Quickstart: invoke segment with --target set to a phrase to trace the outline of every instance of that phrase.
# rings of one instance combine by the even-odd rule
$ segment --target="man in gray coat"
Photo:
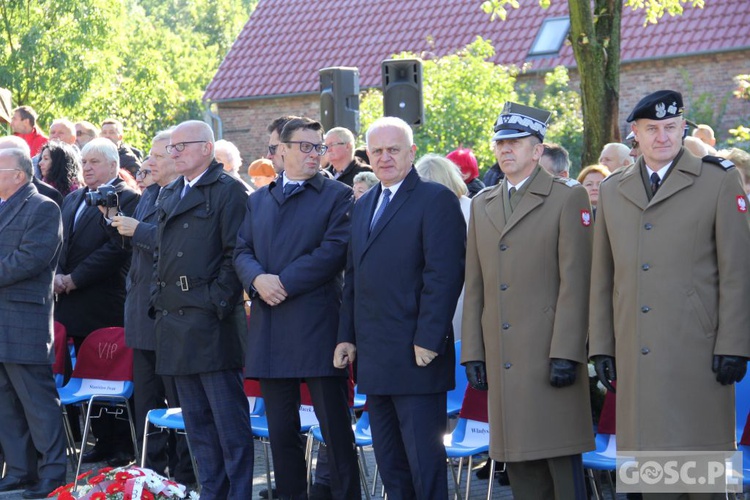
[[[43,498],[65,482],[66,462],[62,415],[51,368],[53,357],[53,278],[62,243],[62,228],[59,208],[53,201],[39,194],[31,182],[33,175],[31,158],[21,149],[2,149],[0,153],[0,423],[0,444],[5,452],[7,473],[0,483],[0,493],[30,486],[22,494],[22,498]]]

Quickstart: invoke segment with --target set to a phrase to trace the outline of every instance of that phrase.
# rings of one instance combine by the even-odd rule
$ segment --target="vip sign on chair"
[[[381,66],[384,112],[384,116],[392,116],[400,118],[413,127],[423,125],[425,121],[422,88],[422,61],[418,59],[391,59],[382,61]]]
[[[360,127],[359,114],[359,72],[357,68],[347,67],[330,67],[319,70],[321,123],[326,131],[336,127],[343,127],[348,129],[357,136]]]

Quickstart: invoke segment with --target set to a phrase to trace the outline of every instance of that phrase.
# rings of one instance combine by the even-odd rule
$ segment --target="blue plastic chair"
[[[140,467],[145,468],[147,445],[149,436],[157,432],[149,432],[149,425],[157,428],[159,432],[171,430],[184,435],[187,443],[193,470],[196,480],[199,478],[197,464],[192,451],[185,427],[185,424],[181,408],[163,408],[159,409],[152,409],[147,414],[145,423],[143,443]]]
[[[738,443],[741,439],[750,408],[750,374],[747,374],[743,379],[743,380],[735,384],[735,402],[736,434],[736,439]]]
[[[78,362],[68,383],[58,391],[64,415],[64,422],[68,436],[73,435],[64,406],[75,404],[85,404],[87,408],[81,447],[78,457],[74,485],[76,489],[84,452],[86,447],[92,418],[96,418],[103,413],[114,414],[117,419],[126,411],[130,428],[135,458],[138,463],[138,449],[132,411],[128,399],[133,395],[132,370],[132,350],[124,344],[124,329],[119,327],[96,329],[84,341],[78,354]],[[99,409],[99,413],[96,417],[91,413],[96,405]],[[106,351],[102,351],[102,345],[107,346]]]
[[[582,456],[583,466],[586,471],[593,490],[597,499],[601,498],[601,488],[593,472],[594,471],[614,471],[616,468],[616,436],[613,434],[596,434],[595,439],[595,450],[583,453]],[[609,473],[607,475],[612,494],[612,499],[616,497],[615,488]]]
[[[448,417],[454,417],[460,412],[462,405],[465,392],[468,385],[468,380],[466,376],[465,368],[460,364],[461,350],[461,340],[455,342],[455,388],[447,393],[447,413]]]
[[[362,394],[358,392],[358,387],[356,384],[354,387],[354,393],[352,409],[355,410],[360,410],[364,409],[366,402],[366,395]]]
[[[447,456],[451,465],[451,470],[455,488],[454,498],[457,498],[460,488],[464,457],[468,459],[465,499],[469,499],[471,484],[471,474],[474,456],[481,453],[487,453],[489,449],[489,440],[490,432],[488,423],[459,417],[457,424],[453,431],[443,438]],[[458,472],[453,468],[451,459],[458,458]],[[494,482],[490,479],[490,486]]]
[[[370,425],[369,413],[364,411],[357,422],[352,426],[355,440],[355,444],[358,449],[358,463],[363,492],[368,500],[371,499],[366,477],[369,475],[363,459],[364,449],[365,446],[372,446],[372,437]],[[308,485],[312,485],[312,454],[315,442],[321,443],[325,443],[320,425],[315,425],[309,430],[306,451],[307,472],[308,478]]]

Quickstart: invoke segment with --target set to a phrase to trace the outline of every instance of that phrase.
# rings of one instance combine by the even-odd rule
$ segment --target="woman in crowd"
[[[468,225],[471,201],[468,196],[469,190],[463,179],[460,168],[454,162],[447,158],[436,154],[426,154],[418,160],[415,166],[420,177],[427,180],[439,183],[449,188],[459,199],[464,217]]]
[[[459,167],[461,176],[468,189],[467,197],[472,198],[480,191],[486,187],[484,183],[479,178],[478,162],[475,156],[471,150],[466,148],[458,148],[445,156]]]
[[[611,173],[606,166],[598,164],[586,166],[581,172],[576,180],[581,183],[588,193],[593,215],[595,218],[598,199],[599,187],[600,183]]]
[[[149,163],[150,155],[145,157],[139,170],[137,171],[135,176],[138,187],[143,192],[151,185],[155,182],[153,179],[151,174],[152,172],[148,165]]]
[[[56,189],[61,193],[63,197],[79,188],[81,172],[81,161],[79,153],[70,145],[57,141],[50,141],[42,148],[40,156],[39,166],[42,176],[42,180]]]
[[[248,168],[248,175],[257,189],[269,185],[276,177],[276,173],[270,160],[264,158],[253,161]]]
[[[368,171],[364,171],[359,173],[354,177],[353,182],[353,189],[354,193],[355,201],[359,199],[362,195],[379,182],[378,178],[376,177],[374,173]]]

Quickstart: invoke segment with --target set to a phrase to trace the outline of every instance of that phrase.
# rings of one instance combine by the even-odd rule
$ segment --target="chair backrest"
[[[55,321],[54,324],[54,348],[55,358],[52,367],[53,374],[58,375],[64,375],[65,371],[66,359],[66,355],[68,346],[66,328],[62,323]]]
[[[120,327],[109,327],[96,330],[89,334],[83,342],[77,355],[77,363],[72,375],[73,378],[118,381],[132,381],[133,375],[133,351],[125,345],[124,328]]]
[[[465,368],[460,364],[461,350],[461,340],[455,341],[455,364],[454,368],[455,372],[455,388],[447,393],[447,404],[448,414],[451,415],[457,413],[460,408],[466,389],[468,386],[468,380],[466,376]]]
[[[750,436],[744,436],[750,433],[750,429],[747,429],[748,417],[750,413],[750,374],[746,374],[742,381],[735,384],[735,413],[736,439],[743,444],[750,444]]]

